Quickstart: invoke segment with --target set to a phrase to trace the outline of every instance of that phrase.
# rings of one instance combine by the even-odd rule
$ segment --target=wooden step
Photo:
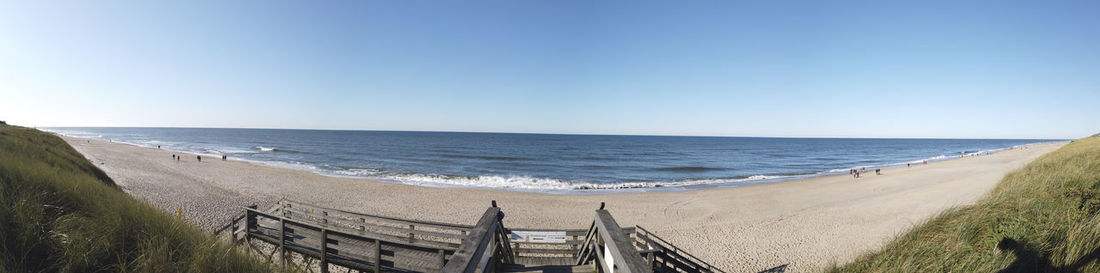
[[[532,273],[536,272],[553,273],[596,273],[594,265],[582,265],[578,266],[566,265],[554,265],[532,266],[527,266],[519,264],[506,264],[501,266],[500,271],[503,272],[528,272]]]
[[[557,265],[571,265],[575,263],[577,259],[570,257],[542,257],[520,256],[516,256],[514,262],[518,264],[529,266]]]

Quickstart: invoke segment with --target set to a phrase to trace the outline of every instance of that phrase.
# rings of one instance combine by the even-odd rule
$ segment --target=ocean
[[[853,168],[880,168],[903,167],[907,164],[983,155],[1021,145],[1062,140],[1012,139],[886,139],[647,136],[434,132],[195,128],[110,128],[42,128],[48,131],[70,136],[99,139],[205,155],[216,158],[226,155],[231,159],[252,161],[277,166],[308,170],[324,175],[367,178],[397,183],[444,187],[479,187],[526,191],[574,193],[618,191],[665,191],[709,187],[720,187],[772,182],[799,178],[846,173]]]

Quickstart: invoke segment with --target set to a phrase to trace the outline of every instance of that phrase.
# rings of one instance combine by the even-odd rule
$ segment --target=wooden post
[[[246,249],[246,253],[251,254],[252,245],[251,242],[251,234],[250,230],[255,227],[257,223],[256,216],[251,209],[255,209],[259,206],[255,205],[250,205],[246,211],[246,215],[245,220],[246,222],[244,230],[246,243],[248,244],[248,248]]]
[[[285,268],[287,260],[286,258],[285,239],[285,229],[286,225],[285,222],[285,218],[280,218],[279,249],[280,253],[280,257],[282,265]]]
[[[380,268],[381,270],[381,250],[382,252],[381,245],[381,241],[377,239],[375,239],[375,251],[376,249],[375,258],[375,262],[374,269],[375,273],[381,273]]]
[[[320,259],[321,273],[329,273],[329,267],[327,259],[327,236],[328,232],[327,229],[322,228],[321,230]]]
[[[409,241],[410,243],[414,242],[414,233],[411,232],[407,235],[409,235]],[[410,231],[415,230],[415,225],[410,224],[409,227]]]

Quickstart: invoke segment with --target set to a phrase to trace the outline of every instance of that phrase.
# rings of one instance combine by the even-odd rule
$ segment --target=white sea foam
[[[277,149],[273,147],[271,147],[257,146],[253,147],[261,151],[266,151],[271,152],[269,151],[274,151]]]
[[[328,172],[332,175],[348,177],[370,178],[406,184],[426,186],[449,187],[471,187],[545,191],[578,190],[627,189],[677,187],[716,184],[733,184],[743,182],[755,182],[794,177],[792,176],[779,176],[757,175],[743,178],[727,179],[702,179],[675,181],[599,183],[524,176],[498,176],[494,175],[474,176],[457,176],[430,174],[393,174],[374,169],[348,169]]]

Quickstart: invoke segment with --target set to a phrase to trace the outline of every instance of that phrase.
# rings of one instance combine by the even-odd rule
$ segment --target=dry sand
[[[831,263],[845,263],[860,255],[877,249],[900,233],[950,207],[972,203],[992,189],[1005,174],[1065,144],[1061,143],[1038,144],[985,156],[970,157],[905,168],[884,169],[882,175],[867,174],[858,179],[845,175],[821,177],[783,182],[692,191],[582,195],[564,195],[463,188],[438,188],[397,184],[361,179],[322,176],[311,172],[216,158],[196,162],[195,155],[183,154],[183,160],[175,162],[170,155],[182,153],[108,142],[66,137],[67,141],[113,178],[126,192],[174,214],[181,207],[185,219],[208,230],[225,223],[244,206],[254,203],[266,208],[283,197],[354,211],[407,218],[473,224],[493,200],[497,200],[505,213],[505,225],[515,228],[588,228],[601,201],[622,226],[640,225],[693,254],[730,272],[756,272],[780,267],[789,272],[815,271]]]

